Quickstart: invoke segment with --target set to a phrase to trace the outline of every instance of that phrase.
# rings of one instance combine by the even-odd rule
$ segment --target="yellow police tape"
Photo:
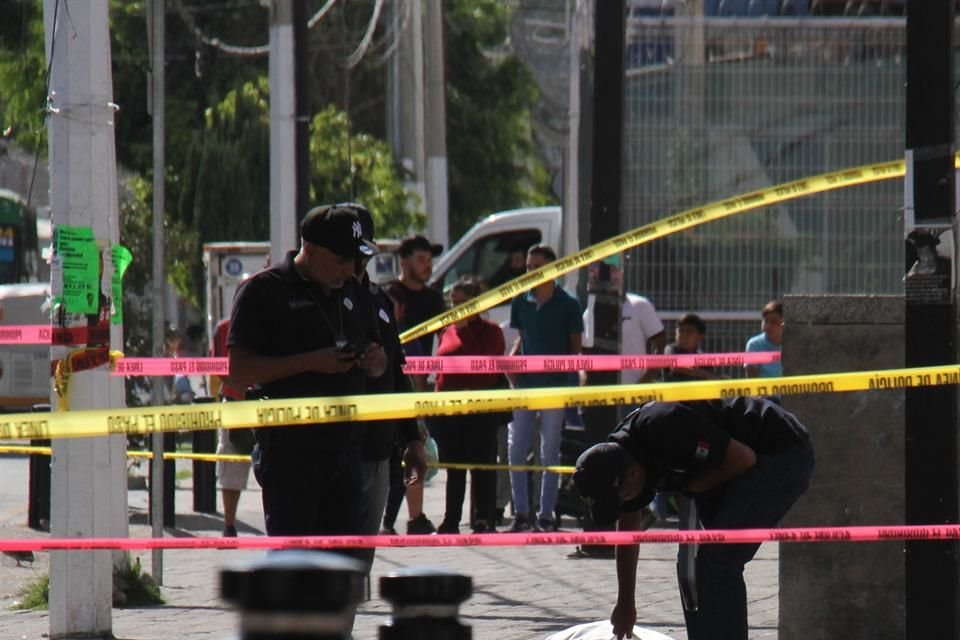
[[[868,165],[826,173],[758,190],[684,211],[624,233],[560,259],[505,283],[439,315],[409,329],[400,335],[402,343],[433,333],[454,322],[481,312],[505,302],[541,283],[556,279],[565,274],[594,262],[662,237],[735,214],[826,191],[905,176],[905,161],[898,161]]]
[[[960,364],[942,366],[766,378],[628,385],[411,393],[249,401],[199,405],[98,409],[45,414],[27,413],[0,415],[0,440],[99,436],[119,434],[132,435],[187,430],[262,427],[367,421],[524,409],[535,410],[576,406],[602,406],[631,405],[649,401],[684,401],[755,395],[784,395],[893,389],[960,383]]]
[[[163,452],[163,460],[176,460],[180,459],[213,462],[221,461],[228,462],[250,462],[250,455],[216,454]],[[0,454],[52,455],[52,447],[46,446],[0,446]],[[153,459],[153,453],[148,451],[127,450],[127,457]]]
[[[473,470],[506,471],[545,471],[560,474],[573,474],[574,466],[552,465],[517,465],[470,463],[428,462],[426,467],[442,469]],[[247,455],[184,453],[164,452],[163,460],[174,460],[179,459],[209,462],[251,462],[251,457]],[[52,455],[52,448],[40,446],[0,446],[0,454]],[[127,450],[127,457],[152,459],[152,452],[146,451],[131,451]]]

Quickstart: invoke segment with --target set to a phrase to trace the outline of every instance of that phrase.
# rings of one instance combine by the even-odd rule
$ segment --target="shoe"
[[[494,521],[494,526],[503,526],[504,522],[504,514],[505,508],[497,508],[496,511]]]
[[[603,545],[581,545],[576,547],[574,551],[567,555],[567,558],[576,559],[586,558],[595,559],[611,559],[615,558],[615,547]]]
[[[437,529],[436,533],[441,534],[460,534],[460,529],[459,524],[450,523],[444,520]]]
[[[237,531],[235,526],[229,525],[225,525],[222,533],[222,537],[237,537]]]
[[[495,533],[497,532],[495,528],[488,525],[487,521],[481,520],[476,520],[473,525],[472,530],[473,534],[478,534]]]
[[[427,535],[435,533],[436,529],[432,522],[422,513],[412,520],[409,520],[407,524],[407,535]]]
[[[513,522],[508,531],[512,533],[531,531],[532,527],[529,516],[522,514],[516,514]]]
[[[396,530],[392,527],[389,527],[385,525],[379,531],[379,535],[398,535]]]
[[[547,518],[538,518],[533,525],[533,530],[536,532],[553,532],[557,531],[557,526],[554,520]]]

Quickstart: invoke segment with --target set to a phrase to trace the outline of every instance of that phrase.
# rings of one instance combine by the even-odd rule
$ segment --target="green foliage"
[[[125,562],[119,567],[115,567],[113,576],[114,586],[114,606],[121,607],[140,607],[161,604],[165,603],[157,583],[151,575],[143,572],[139,558],[124,554]]]
[[[248,82],[238,89],[230,91],[220,103],[205,111],[205,129],[194,134],[190,151],[183,166],[184,181],[179,204],[179,218],[197,231],[201,243],[215,241],[256,241],[269,240],[269,86],[266,77],[255,82]]]
[[[141,607],[165,603],[157,583],[151,575],[143,572],[139,558],[124,554],[124,558],[120,566],[115,566],[113,572],[113,605],[117,607]],[[43,575],[26,585],[19,593],[21,599],[12,606],[14,610],[44,610],[49,608],[49,592],[50,580],[48,575]]]
[[[494,211],[523,206],[533,206],[553,203],[548,174],[536,154],[530,123],[530,113],[538,94],[532,75],[523,63],[513,55],[491,56],[487,50],[505,44],[510,10],[505,4],[492,0],[446,0],[445,6],[448,27],[446,35],[447,97],[447,142],[449,163],[450,223],[451,238],[459,237],[479,218]]]
[[[425,216],[417,210],[411,213],[408,209],[411,202],[416,202],[416,196],[402,185],[388,146],[371,135],[361,133],[351,136],[348,143],[348,124],[346,114],[329,105],[315,116],[312,123],[310,140],[311,170],[311,197],[313,202],[324,203],[355,201],[363,204],[374,214],[377,236],[383,238],[404,236],[412,230],[422,230],[426,221]]]
[[[42,575],[24,586],[19,593],[20,599],[12,605],[12,608],[18,610],[44,610],[48,608],[49,598],[49,575]]]
[[[126,185],[126,191],[121,199],[120,242],[133,253],[133,260],[124,277],[124,352],[133,356],[146,356],[151,354],[152,316],[153,309],[152,276],[153,237],[152,184],[144,178],[134,177]],[[178,294],[198,304],[199,297],[193,287],[189,266],[200,252],[197,234],[178,221],[172,221],[168,215],[164,225],[165,272]]]
[[[180,294],[199,306],[202,302],[201,243],[209,241],[267,239],[269,226],[269,150],[267,57],[234,56],[203,44],[178,10],[167,11],[166,60],[166,184],[170,213],[167,222],[168,276]],[[515,56],[504,54],[510,15],[509,4],[494,0],[445,0],[448,171],[452,237],[456,237],[483,215],[495,210],[550,202],[549,177],[536,155],[529,117],[538,93],[531,74]],[[357,46],[373,7],[373,0],[338,4],[310,33],[310,100],[314,115],[310,142],[312,170],[311,193],[314,202],[359,201],[374,212],[380,237],[398,236],[425,226],[421,203],[405,188],[385,142],[385,102],[383,48],[375,49],[348,75],[340,63]],[[128,353],[147,354],[149,327],[150,217],[149,175],[152,170],[152,119],[147,111],[149,52],[147,46],[146,3],[142,0],[110,0],[114,99],[120,106],[115,127],[118,161],[143,177],[129,186],[132,196],[123,206],[122,238],[136,258],[126,279],[128,289],[140,302],[129,302],[125,314]],[[0,129],[11,126],[18,141],[29,147],[43,145],[46,64],[43,33],[43,4],[32,0],[0,0]],[[224,11],[222,0],[181,0],[186,12],[206,35],[243,46],[268,42],[267,8],[257,2],[239,2]]]
[[[0,94],[0,130],[10,129],[13,138],[20,144],[29,149],[42,148],[45,131],[44,123],[46,100],[46,60],[44,46],[43,8],[41,3],[18,0],[0,0],[0,15],[5,16],[0,22],[0,87],[4,87]]]

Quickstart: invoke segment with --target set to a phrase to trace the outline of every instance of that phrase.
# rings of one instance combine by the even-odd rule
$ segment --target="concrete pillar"
[[[271,4],[269,73],[270,81],[270,220],[271,263],[278,264],[283,262],[286,252],[299,246],[297,223],[296,92],[294,78],[294,11],[292,0],[273,0]]]
[[[784,396],[784,406],[798,415],[811,431],[817,459],[812,485],[784,520],[784,526],[840,526],[904,524],[904,395],[900,390]],[[902,541],[866,543],[780,544],[780,640],[834,640],[838,638],[904,638],[904,566]],[[785,323],[782,355],[785,375],[796,375],[904,367],[904,298],[889,296],[789,296],[785,298]]]
[[[92,0],[71,4],[69,13],[58,0],[44,1],[46,51],[51,64],[48,129],[51,182],[50,204],[53,224],[91,228],[104,260],[107,287],[101,279],[101,289],[109,293],[110,244],[118,242],[118,198],[113,123],[116,116],[113,100],[107,0]],[[128,535],[126,504],[126,464],[124,436],[53,440],[51,525],[53,537],[122,537]],[[50,637],[55,638],[82,637],[112,637],[112,566],[118,555],[108,551],[51,552],[50,571]],[[74,410],[124,406],[123,383],[105,367],[76,373],[70,377],[69,409]],[[110,325],[110,347],[121,349],[122,338],[120,325]],[[52,291],[62,293],[62,271],[56,262],[52,270]],[[54,412],[65,408],[63,399],[54,393],[50,397]],[[55,346],[51,352],[53,358],[64,358],[70,349]]]
[[[428,237],[434,242],[442,244],[445,248],[449,246],[449,210],[446,132],[444,39],[443,34],[443,2],[425,2],[424,7],[424,40],[425,110],[424,123],[426,166],[425,182],[426,190],[426,211],[428,222]]]

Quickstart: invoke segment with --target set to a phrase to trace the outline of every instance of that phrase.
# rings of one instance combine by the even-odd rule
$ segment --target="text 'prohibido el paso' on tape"
[[[478,413],[575,407],[636,405],[651,401],[687,401],[746,396],[787,395],[899,389],[960,383],[960,365],[748,379],[694,381],[628,385],[408,393],[356,396],[246,401],[212,404],[79,410],[49,413],[25,413],[0,415],[0,439],[20,439],[82,437],[122,434],[130,435],[206,429],[320,425],[325,424]]]
[[[605,531],[578,533],[530,533],[395,535],[275,537],[261,536],[229,538],[216,537],[162,538],[34,538],[0,539],[0,551],[115,550],[182,549],[322,549],[412,547],[522,546],[670,544],[753,544],[767,542],[874,542],[908,540],[917,541],[960,540],[960,525],[895,525],[891,526],[867,526],[660,531]]]

